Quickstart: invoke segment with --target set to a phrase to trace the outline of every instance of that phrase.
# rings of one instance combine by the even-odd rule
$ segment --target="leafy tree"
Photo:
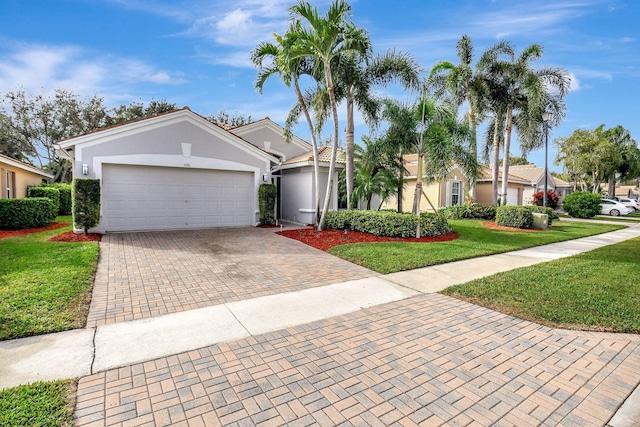
[[[1,112],[2,126],[0,130],[0,141],[12,140],[16,142],[5,152],[20,160],[32,160],[38,166],[53,173],[55,182],[66,176],[70,168],[70,162],[59,157],[56,148],[57,141],[72,136],[94,130],[105,125],[107,114],[102,98],[95,96],[91,98],[83,99],[69,91],[57,88],[52,95],[42,94],[32,96],[21,89],[6,94],[3,100],[4,104]]]
[[[253,119],[251,115],[246,116],[237,112],[236,110],[232,116],[223,109],[222,109],[216,114],[209,113],[205,118],[209,121],[213,123],[220,123],[228,125],[234,127],[245,125],[253,122]]]
[[[610,141],[619,151],[621,155],[619,164],[615,165],[615,169],[610,171],[608,177],[608,195],[615,195],[616,177],[619,174],[621,181],[630,178],[637,178],[640,174],[640,151],[635,140],[631,136],[630,132],[622,126],[617,126],[605,131]]]
[[[517,157],[511,157],[510,160],[510,165],[527,165],[532,164],[523,156],[524,157],[519,157],[515,156]]]
[[[310,58],[321,64],[324,72],[324,85],[330,102],[333,125],[333,141],[327,186],[322,213],[318,226],[319,231],[323,228],[328,210],[332,190],[339,136],[339,129],[337,104],[334,87],[332,61],[336,58],[348,52],[357,52],[363,54],[367,51],[369,44],[368,37],[364,31],[356,27],[350,20],[351,7],[342,0],[335,0],[330,6],[325,16],[320,16],[316,8],[312,6],[309,2],[300,0],[297,4],[290,8],[291,25],[290,32],[294,41],[289,50],[291,60]]]
[[[124,123],[134,120],[158,115],[167,112],[177,110],[178,106],[174,103],[170,103],[164,99],[157,101],[152,99],[146,107],[143,102],[132,102],[128,105],[121,105],[112,109],[106,119],[106,126]]]

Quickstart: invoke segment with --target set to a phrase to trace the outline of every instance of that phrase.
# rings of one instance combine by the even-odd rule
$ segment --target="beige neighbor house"
[[[96,178],[101,180],[101,220],[92,231],[102,233],[121,231],[160,230],[252,226],[259,222],[258,189],[262,183],[274,183],[278,185],[278,196],[277,218],[306,224],[314,222],[314,207],[313,164],[310,144],[295,136],[288,144],[283,137],[283,128],[267,118],[239,127],[218,125],[185,108],[125,123],[59,141],[60,153],[72,161],[74,178]],[[328,176],[327,149],[323,148],[321,154],[320,180],[326,184]],[[330,199],[330,209],[338,210],[337,185]],[[334,173],[335,183],[345,164],[338,164]],[[320,187],[321,204],[325,193]]]
[[[538,192],[543,191],[544,187],[544,168],[540,168],[533,164],[515,165],[509,167],[510,174],[521,178],[527,181],[528,185],[523,189],[523,199],[522,204],[527,205],[533,204],[533,195]],[[563,199],[569,194],[573,193],[573,186],[572,184],[553,176],[549,172],[547,176],[547,187],[558,196],[558,205],[561,206]]]
[[[27,195],[27,187],[40,185],[41,183],[53,178],[53,176],[36,167],[0,154],[0,199],[5,198],[25,198]]]
[[[423,181],[423,189],[431,204],[423,197],[421,198],[420,211],[433,211],[431,205],[436,209],[449,206],[460,205],[470,200],[470,187],[468,179],[458,166],[452,166],[444,179],[435,182],[427,183]],[[403,193],[403,211],[407,212],[412,210],[415,187],[417,182],[417,168],[418,164],[417,154],[404,156],[406,172],[405,185]],[[492,170],[485,166],[481,166],[479,176],[476,182],[476,200],[478,204],[492,205]],[[522,195],[527,184],[525,180],[510,174],[508,184],[508,204],[517,205],[522,204]],[[397,197],[392,197],[382,203],[382,209],[397,209]],[[500,177],[499,186],[503,183]]]

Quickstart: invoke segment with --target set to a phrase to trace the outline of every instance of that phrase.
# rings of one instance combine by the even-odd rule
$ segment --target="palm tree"
[[[555,67],[546,67],[536,70],[532,69],[532,63],[541,57],[543,50],[541,45],[533,44],[523,50],[517,58],[510,57],[506,60],[495,61],[489,67],[489,78],[503,91],[499,96],[505,116],[504,133],[503,179],[500,199],[505,202],[507,194],[510,148],[511,135],[514,124],[514,114],[519,114],[520,119],[515,123],[518,127],[518,134],[525,139],[524,144],[532,143],[526,139],[539,140],[537,130],[540,129],[541,114],[549,104],[550,100],[554,95],[561,98],[569,91],[569,81],[567,73],[564,69]]]
[[[274,33],[275,43],[262,42],[251,52],[251,60],[259,69],[255,85],[261,94],[265,82],[273,75],[279,75],[283,80],[286,86],[293,84],[297,98],[297,103],[288,117],[296,113],[302,112],[306,118],[309,128],[312,147],[314,166],[314,180],[315,196],[314,205],[315,213],[314,218],[316,226],[318,225],[320,207],[319,184],[319,167],[318,148],[316,134],[307,103],[300,88],[299,82],[300,76],[304,74],[313,75],[315,68],[311,58],[303,57],[292,59],[290,55],[290,49],[295,40],[293,28],[290,27],[288,32],[283,36]],[[285,136],[288,141],[292,136],[291,128],[293,123],[290,117],[285,126]]]
[[[378,85],[385,86],[397,82],[401,83],[405,88],[418,88],[421,66],[409,55],[401,52],[390,51],[372,58],[368,49],[364,54],[349,52],[336,58],[335,78],[337,101],[345,100],[347,113],[345,138],[346,148],[346,176],[347,206],[351,209],[353,202],[351,196],[353,190],[354,152],[354,107],[361,111],[369,124],[375,123],[380,104],[372,93],[373,87]]]
[[[358,52],[363,54],[368,50],[369,40],[364,31],[358,28],[348,20],[351,7],[342,0],[335,0],[330,6],[325,16],[320,16],[316,8],[312,6],[309,2],[300,0],[297,4],[290,8],[290,14],[293,21],[291,25],[291,35],[296,39],[289,51],[291,59],[313,58],[322,64],[324,72],[324,83],[330,102],[334,127],[333,131],[333,142],[327,187],[322,214],[317,228],[321,231],[324,226],[332,189],[339,135],[339,128],[336,98],[334,88],[332,63],[333,59],[347,52]]]
[[[485,51],[482,55],[474,71],[473,64],[473,45],[470,37],[465,34],[461,37],[456,46],[458,61],[457,65],[447,61],[441,61],[432,68],[429,78],[429,84],[435,91],[436,97],[444,97],[458,108],[466,101],[468,108],[467,116],[471,134],[470,144],[471,152],[478,156],[476,125],[484,119],[484,113],[487,108],[485,99],[487,90],[484,77],[482,71],[502,54],[508,54],[512,52],[510,44],[504,41],[496,44]],[[475,186],[472,186],[472,197],[475,201]]]
[[[420,215],[420,200],[423,194],[422,189],[422,184],[425,177],[430,181],[444,178],[455,162],[472,182],[477,175],[477,160],[475,155],[469,151],[468,143],[470,136],[470,132],[466,122],[458,120],[455,107],[447,104],[438,103],[424,93],[423,97],[416,104],[408,106],[388,101],[383,114],[390,123],[388,131],[395,135],[402,135],[405,142],[410,148],[412,152],[418,154],[418,169],[413,212]],[[416,237],[420,237],[419,224],[416,233]]]

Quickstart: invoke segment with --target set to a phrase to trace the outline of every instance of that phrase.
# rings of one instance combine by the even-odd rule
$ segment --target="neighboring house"
[[[615,187],[615,197],[628,198],[637,199],[640,194],[640,187],[633,185],[619,185]],[[606,191],[606,185],[605,188]]]
[[[452,166],[444,179],[435,182],[427,183],[423,178],[422,188],[427,197],[421,196],[420,201],[420,212],[429,211],[433,212],[433,208],[437,209],[441,207],[457,205],[464,203],[469,189],[468,179],[460,169],[456,166]],[[416,154],[404,155],[405,167],[406,171],[404,176],[405,184],[403,192],[402,207],[404,212],[410,212],[413,208],[414,193],[417,182],[418,158]],[[382,202],[381,209],[397,209],[397,197],[393,196]]]
[[[433,211],[432,206],[436,209],[443,207],[463,204],[470,199],[470,187],[468,179],[458,166],[453,166],[445,178],[435,182],[427,183],[423,180],[423,190],[429,200],[421,196],[420,211]],[[406,172],[405,179],[405,185],[403,193],[403,211],[408,212],[412,211],[415,188],[417,181],[417,170],[418,162],[417,155],[404,155]],[[476,182],[476,202],[484,205],[492,205],[492,170],[485,166],[480,166],[479,176]],[[516,205],[522,204],[522,195],[527,184],[526,180],[509,174],[507,204]],[[397,209],[397,197],[392,197],[381,204],[383,209]],[[499,183],[501,189],[502,180],[500,176]]]
[[[311,152],[311,146],[295,136],[289,144],[284,140],[282,128],[267,118],[250,124],[233,128],[212,123],[186,108],[114,126],[59,141],[60,152],[73,162],[73,177],[97,178],[101,180],[101,221],[93,231],[101,233],[119,231],[157,230],[255,225],[259,221],[258,188],[262,183],[275,182],[279,184],[279,218],[306,223],[314,217],[306,212],[312,209],[313,181],[307,182],[307,164],[288,164],[293,159]],[[337,196],[331,199],[331,209],[337,209]],[[288,187],[287,192],[282,191],[285,181]],[[288,181],[285,176],[297,176]],[[326,182],[326,167],[323,174]]]
[[[40,185],[41,183],[53,178],[53,176],[36,167],[0,154],[0,199],[5,198],[25,198],[27,195],[27,187]]]
[[[533,164],[515,165],[509,167],[510,175],[515,175],[525,180],[529,183],[524,190],[523,195],[523,204],[528,205],[533,204],[533,194],[544,190],[544,168],[540,168]],[[547,188],[555,193],[558,197],[558,205],[560,206],[564,198],[573,192],[573,185],[556,177],[552,176],[548,171],[547,180]]]
[[[483,205],[493,205],[493,200],[492,169],[487,166],[480,166],[479,176],[476,182],[476,202]],[[528,182],[520,177],[510,173],[507,182],[507,196],[506,205],[522,205]],[[500,169],[498,183],[498,192],[500,192],[502,187],[502,172]]]

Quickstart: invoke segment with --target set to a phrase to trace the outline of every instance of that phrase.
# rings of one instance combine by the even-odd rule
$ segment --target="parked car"
[[[633,208],[628,207],[621,203],[614,200],[608,199],[601,199],[601,214],[606,215],[616,216],[623,215],[627,215],[633,212]]]
[[[635,210],[640,210],[640,203],[639,201],[635,199],[625,198],[620,198],[618,201],[626,206],[630,206]]]

